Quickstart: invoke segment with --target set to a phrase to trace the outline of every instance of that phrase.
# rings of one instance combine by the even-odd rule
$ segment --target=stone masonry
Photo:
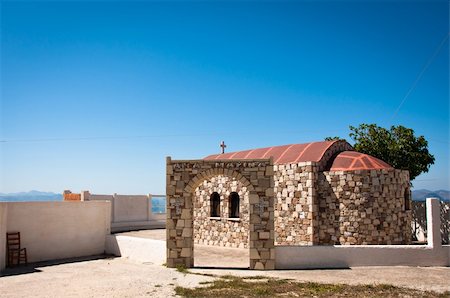
[[[310,162],[304,162],[296,164],[274,165],[274,179],[275,183],[274,192],[276,196],[275,211],[275,233],[276,237],[275,242],[276,245],[312,245],[314,242],[313,228],[314,224],[314,213],[317,211],[313,204],[316,191],[314,182],[317,178],[317,164]]]
[[[248,248],[249,238],[249,192],[246,186],[240,181],[233,177],[220,175],[204,181],[195,190],[194,210],[193,214],[194,226],[194,244],[200,244],[240,248]],[[239,211],[239,218],[230,218],[229,213],[229,197],[231,192],[237,192],[240,198]],[[210,203],[210,198],[213,192],[217,192],[220,196],[220,217],[216,218],[210,218],[210,212],[211,208]]]
[[[202,160],[184,160],[173,161],[168,156],[167,161],[167,183],[166,187],[167,203],[167,220],[166,224],[167,242],[167,267],[181,266],[192,267],[194,263],[193,247],[194,243],[193,221],[194,203],[196,196],[196,189],[206,180],[219,176],[225,176],[238,181],[248,189],[249,231],[250,269],[262,270],[275,268],[274,232],[273,177],[273,163],[272,159],[210,161]]]
[[[408,244],[411,240],[411,212],[405,204],[405,193],[409,200],[409,175],[406,170],[370,170],[346,172],[342,171],[320,173],[318,182],[319,219],[318,226],[320,244],[340,244],[344,245],[359,244]]]

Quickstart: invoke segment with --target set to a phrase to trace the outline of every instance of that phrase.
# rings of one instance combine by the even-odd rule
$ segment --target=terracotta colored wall
[[[71,193],[64,193],[63,195],[64,201],[81,201],[81,194]]]

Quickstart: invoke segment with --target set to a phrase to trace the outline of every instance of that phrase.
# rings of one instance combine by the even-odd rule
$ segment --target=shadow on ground
[[[111,259],[116,257],[109,255],[96,255],[94,256],[69,258],[57,260],[45,261],[32,263],[28,263],[28,265],[21,265],[14,267],[8,267],[0,273],[0,277],[12,276],[26,274],[30,273],[43,272],[39,268],[64,264],[81,262],[97,260],[102,259]]]
[[[213,266],[194,266],[193,269],[202,269],[215,270],[213,269],[221,270],[225,270],[242,271],[248,271],[250,270],[249,267],[231,267]]]

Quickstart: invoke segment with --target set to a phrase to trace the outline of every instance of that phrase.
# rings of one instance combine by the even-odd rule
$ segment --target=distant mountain
[[[450,202],[450,191],[446,190],[442,190],[432,191],[424,189],[420,189],[418,190],[413,190],[412,193],[412,199],[415,201],[425,201],[427,197],[428,198],[432,197],[440,199],[441,201],[445,201]]]
[[[16,202],[33,201],[62,201],[62,194],[59,194],[51,192],[44,192],[33,190],[28,192],[8,193],[0,193],[0,201]]]

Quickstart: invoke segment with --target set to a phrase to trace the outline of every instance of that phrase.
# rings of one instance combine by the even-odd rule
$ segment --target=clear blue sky
[[[200,158],[219,151],[219,142],[225,140],[230,151],[267,146],[323,140],[327,136],[348,137],[348,126],[363,123],[374,123],[386,127],[400,124],[414,129],[417,135],[425,135],[436,160],[429,173],[419,176],[414,183],[415,188],[449,189],[449,44],[447,39],[399,110],[395,112],[413,84],[449,31],[449,3],[445,1],[376,1],[230,2],[157,2],[149,1],[127,2],[43,2],[1,1],[1,35],[0,192],[28,191],[32,189],[59,192],[67,188],[76,191],[88,189],[96,193],[165,193],[165,156],[180,159]]]

